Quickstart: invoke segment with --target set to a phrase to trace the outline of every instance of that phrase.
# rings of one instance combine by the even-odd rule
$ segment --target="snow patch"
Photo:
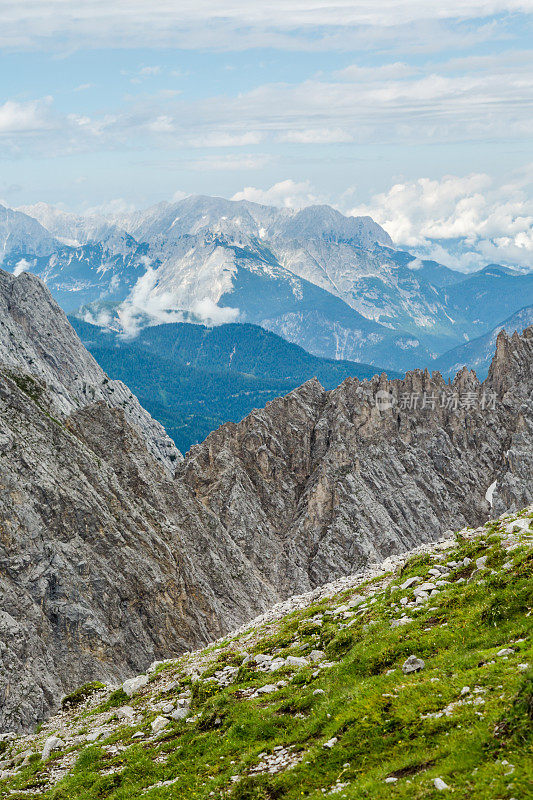
[[[417,339],[398,339],[395,344],[403,350],[406,350],[419,347],[420,343]]]
[[[488,488],[485,495],[485,499],[490,503],[491,509],[493,505],[493,495],[497,485],[497,481],[495,480]]]

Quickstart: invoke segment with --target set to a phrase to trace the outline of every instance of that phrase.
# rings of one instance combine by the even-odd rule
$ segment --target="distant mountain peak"
[[[287,217],[281,225],[281,232],[284,236],[298,238],[315,238],[330,237],[334,239],[354,241],[361,246],[370,248],[376,244],[393,247],[392,240],[385,230],[369,217],[360,217],[346,216],[329,205],[313,205],[299,210]]]
[[[371,217],[356,217],[346,216],[329,205],[313,205],[299,209],[279,208],[242,200],[232,200],[204,195],[191,195],[173,203],[163,203],[125,217],[114,217],[112,221],[125,226],[137,239],[142,240],[171,231],[181,234],[194,234],[204,229],[209,229],[243,235],[264,237],[285,236],[312,238],[328,237],[353,240],[363,247],[372,247],[375,243],[392,247],[393,243],[389,235]]]
[[[425,363],[467,340],[474,339],[533,300],[533,277],[494,264],[469,276],[432,261],[422,261],[395,249],[389,236],[372,218],[347,216],[329,205],[317,204],[298,209],[280,208],[247,201],[193,194],[175,202],[162,202],[145,210],[113,216],[79,216],[41,202],[18,211],[0,210],[0,254],[5,268],[14,273],[28,268],[45,281],[56,298],[69,313],[90,306],[102,324],[119,309],[124,320],[136,317],[135,329],[154,322],[186,320],[237,319],[258,324],[320,356],[379,364],[399,371]]]
[[[8,208],[0,204],[0,263],[3,256],[16,255],[43,256],[52,254],[59,244],[56,238],[35,219],[19,211]]]

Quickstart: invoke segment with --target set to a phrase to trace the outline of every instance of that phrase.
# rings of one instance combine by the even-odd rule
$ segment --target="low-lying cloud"
[[[213,326],[236,321],[240,313],[238,308],[222,307],[207,297],[195,300],[189,308],[179,307],[174,292],[157,290],[158,278],[157,270],[151,266],[147,266],[146,272],[138,279],[130,294],[118,307],[115,314],[115,322],[126,337],[134,338],[144,326],[157,324],[183,322],[194,322]],[[100,321],[96,318],[96,324],[110,325],[111,321],[104,311]]]
[[[24,272],[30,269],[32,265],[29,261],[22,257],[17,263],[13,271],[13,275],[16,277],[20,276]]]

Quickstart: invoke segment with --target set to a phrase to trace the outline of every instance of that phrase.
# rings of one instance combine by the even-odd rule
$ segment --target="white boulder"
[[[128,679],[123,683],[122,688],[125,693],[130,697],[131,697],[138,692],[149,683],[149,679],[147,675],[140,675],[135,677]]]
[[[47,761],[51,754],[56,751],[62,749],[65,745],[64,741],[60,738],[54,735],[47,739],[44,745],[42,753],[42,760]]]

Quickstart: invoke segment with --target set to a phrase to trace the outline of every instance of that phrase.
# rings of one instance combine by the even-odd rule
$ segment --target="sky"
[[[0,201],[12,207],[44,201],[77,211],[130,209],[198,193],[298,206],[327,201],[346,213],[369,213],[385,227],[399,245],[430,255],[442,254],[452,266],[473,267],[457,239],[470,240],[478,259],[533,267],[532,138],[533,73],[531,53],[533,0],[447,0],[446,4],[417,0],[277,0],[218,2],[211,0],[0,0]]]

